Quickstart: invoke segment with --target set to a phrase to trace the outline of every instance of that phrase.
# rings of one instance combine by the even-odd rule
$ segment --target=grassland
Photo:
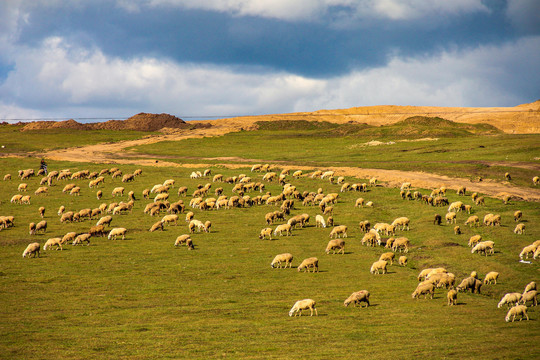
[[[351,166],[365,168],[393,169],[411,171],[422,171],[455,177],[464,177],[502,180],[505,172],[511,172],[515,185],[532,187],[532,177],[538,175],[540,144],[540,135],[513,135],[501,134],[480,136],[476,135],[449,137],[442,137],[434,141],[411,141],[401,142],[405,138],[397,135],[379,136],[374,137],[360,133],[340,135],[333,130],[341,128],[331,126],[327,128],[308,128],[288,130],[278,129],[234,132],[220,137],[197,139],[188,139],[181,142],[164,142],[139,146],[132,148],[135,152],[180,163],[194,162],[211,164],[215,162],[215,158],[232,157],[254,161],[260,160],[292,165],[330,166]],[[387,144],[377,146],[366,146],[373,139]],[[534,167],[520,167],[521,162]]]
[[[155,133],[147,132],[126,130],[126,131],[97,130],[77,131],[69,129],[50,129],[34,130],[21,132],[22,125],[4,125],[0,127],[0,145],[5,146],[0,150],[0,154],[15,153],[23,153],[37,151],[42,151],[70,147],[101,143],[106,142],[137,139]]]
[[[453,235],[453,225],[432,225],[434,213],[444,215],[446,208],[436,208],[400,199],[398,190],[379,186],[365,193],[342,193],[333,213],[337,223],[350,226],[345,255],[324,255],[330,230],[313,227],[318,208],[295,203],[293,214],[308,213],[312,219],[309,227],[293,231],[293,236],[261,241],[257,236],[264,223],[264,214],[277,208],[267,205],[214,211],[194,210],[196,219],[213,221],[212,233],[194,233],[195,251],[173,247],[175,237],[188,231],[185,223],[167,227],[164,232],[148,233],[148,229],[157,219],[142,213],[147,200],[139,199],[143,189],[170,178],[177,180],[170,199],[177,200],[176,188],[183,184],[191,190],[211,179],[189,179],[191,169],[143,168],[143,175],[127,185],[107,177],[100,202],[84,180],[72,181],[82,187],[80,198],[61,193],[65,182],[56,183],[45,196],[33,195],[40,179],[28,180],[32,205],[13,205],[8,201],[17,191],[16,169],[36,167],[36,158],[1,158],[0,174],[13,173],[14,180],[0,182],[0,215],[15,215],[16,227],[0,231],[0,353],[2,359],[177,359],[181,358],[314,359],[349,359],[357,356],[374,359],[443,358],[507,359],[539,357],[540,321],[538,308],[529,308],[530,321],[504,323],[505,309],[496,309],[503,293],[523,290],[528,281],[539,281],[538,260],[529,265],[517,262],[522,247],[538,239],[540,210],[537,203],[513,202],[506,206],[499,200],[488,198],[485,207],[473,207],[473,213],[481,217],[488,212],[502,214],[502,227],[470,229],[462,225],[468,214],[457,215],[465,234]],[[536,136],[500,136],[444,140],[426,143],[396,143],[388,153],[378,148],[355,147],[366,139],[313,137],[309,133],[261,131],[237,133],[215,138],[149,145],[139,149],[183,162],[204,157],[235,156],[326,166],[333,164],[395,166],[409,169],[411,160],[424,169],[461,174],[472,166],[456,161],[499,160],[507,155],[512,161],[530,161],[538,143]],[[21,254],[28,243],[62,235],[70,231],[85,232],[96,220],[61,225],[55,212],[61,204],[74,211],[114,201],[110,192],[118,185],[134,191],[138,199],[132,213],[114,216],[113,225],[128,228],[127,240],[110,241],[105,238],[93,238],[90,246],[66,246],[63,251],[46,251],[37,259],[21,259]],[[357,221],[390,222],[399,215],[411,218],[411,231],[404,233],[413,243],[408,267],[391,266],[387,275],[371,275],[368,268],[386,249],[361,246]],[[474,270],[482,277],[489,271],[501,272],[498,285],[484,285],[481,294],[459,293],[459,306],[446,307],[446,291],[438,290],[433,300],[411,300],[420,268],[444,265],[461,280]],[[271,269],[269,263],[276,254],[292,252],[295,266],[305,257],[316,256],[320,259],[320,273],[299,273],[294,269]],[[317,301],[319,317],[290,318],[286,315],[295,300],[311,297]],[[472,254],[465,243],[475,233],[495,242],[496,254],[488,257]],[[341,186],[305,177],[290,180],[300,191],[338,192]],[[355,290],[370,290],[372,306],[366,309],[343,307],[343,300]],[[47,234],[28,236],[27,223],[40,221],[37,208],[46,206]],[[109,165],[49,161],[49,169],[98,170]],[[512,215],[516,209],[523,210],[527,233],[519,236],[511,233],[515,225]],[[231,170],[208,165],[213,172],[231,176],[243,172],[260,182],[262,174],[248,172],[250,168]],[[354,200],[361,196],[376,203],[374,208],[353,208]],[[277,183],[266,183],[267,190],[277,195],[282,189]],[[212,190],[221,185],[231,197],[232,184],[213,184]],[[123,173],[133,172],[134,166],[122,165]],[[472,205],[469,195],[458,199]],[[457,194],[449,194],[450,201],[458,200]],[[351,182],[362,182],[366,179],[346,179]]]

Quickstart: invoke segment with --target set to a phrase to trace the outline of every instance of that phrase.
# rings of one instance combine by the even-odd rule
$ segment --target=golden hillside
[[[540,133],[540,100],[532,103],[519,105],[514,107],[479,107],[475,108],[467,107],[439,107],[417,106],[402,106],[388,105],[357,107],[338,110],[322,110],[311,112],[240,117],[214,120],[208,121],[214,126],[249,130],[255,127],[254,123],[258,121],[298,120],[323,121],[338,123],[345,123],[349,122],[364,123],[371,125],[383,125],[392,124],[406,119],[413,116],[420,116],[439,117],[456,122],[472,124],[477,123],[484,123],[492,125],[507,133],[517,134]]]

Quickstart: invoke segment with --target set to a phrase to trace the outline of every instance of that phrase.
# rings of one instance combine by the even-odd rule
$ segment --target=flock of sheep
[[[279,206],[279,210],[269,211],[262,220],[267,226],[282,222],[274,227],[265,227],[260,231],[259,238],[272,240],[272,236],[287,236],[309,224],[310,215],[306,213],[293,215],[295,200],[305,206],[318,207],[320,213],[315,216],[316,227],[323,229],[333,226],[328,235],[330,239],[325,250],[325,254],[345,254],[345,239],[350,226],[334,224],[334,207],[341,197],[339,193],[326,193],[320,188],[315,191],[301,191],[288,181],[290,173],[287,169],[279,173],[272,171],[270,165],[257,164],[252,167],[251,172],[265,172],[260,182],[245,174],[225,178],[222,174],[214,175],[211,183],[201,184],[193,190],[188,206],[181,198],[175,201],[171,200],[176,181],[171,178],[142,191],[142,198],[149,201],[142,212],[152,217],[164,215],[149,228],[149,232],[164,230],[164,226],[177,225],[183,213],[189,234],[178,235],[173,246],[186,245],[189,250],[195,249],[191,235],[197,232],[211,232],[212,222],[195,219],[195,211],[202,215],[204,211],[263,205]],[[84,233],[69,232],[62,236],[51,237],[43,244],[43,251],[55,247],[59,251],[68,243],[75,245],[90,244],[91,237],[107,235],[109,240],[124,239],[129,231],[124,227],[115,227],[107,230],[115,216],[132,212],[137,200],[133,191],[128,191],[128,201],[102,203],[99,207],[67,211],[63,205],[56,211],[61,223],[99,219]],[[357,226],[363,236],[360,244],[373,247],[383,247],[391,251],[383,253],[378,260],[374,261],[370,269],[371,274],[386,274],[399,252],[398,264],[403,267],[408,265],[407,255],[415,246],[406,236],[398,236],[399,232],[410,231],[410,219],[402,215],[390,223],[377,222],[372,226],[369,220],[360,221]],[[103,190],[97,189],[96,196],[98,200],[102,198],[107,176],[111,176],[111,181],[127,184],[134,181],[142,172],[141,168],[125,175],[118,167],[92,172],[86,169],[72,173],[67,169],[46,174],[41,171],[34,175],[33,169],[19,170],[20,181],[30,181],[33,176],[42,176],[34,195],[39,196],[49,194],[49,188],[59,181],[89,180],[88,187],[93,190],[102,186]],[[456,286],[456,276],[443,268],[422,269],[418,277],[419,284],[412,294],[412,298],[432,296],[436,289],[447,288],[448,306],[456,305],[458,292],[469,290],[473,293],[480,293],[481,285],[496,284],[500,273],[490,271],[481,282],[475,271]],[[403,183],[400,190],[400,197],[405,200],[415,200],[436,207],[449,205],[445,216],[446,224],[455,224],[454,233],[460,235],[461,229],[457,222],[457,213],[464,212],[471,214],[472,206],[460,201],[450,203],[446,197],[447,188],[443,187],[433,190],[430,195],[423,195],[418,191],[412,191],[411,183]],[[528,319],[526,303],[537,305],[537,291],[535,282],[530,282],[523,293],[510,293],[505,295],[498,306],[511,305],[505,321],[514,320],[517,316]],[[350,191],[365,192],[377,185],[377,179],[373,178],[367,183],[348,183],[344,177],[336,177],[334,171],[315,171],[309,175],[296,170],[292,175],[295,180],[302,176],[314,179],[324,179],[341,186],[341,193]],[[495,242],[483,240],[481,235],[474,235],[467,241],[472,253],[480,253],[486,256],[494,255]],[[309,310],[317,315],[316,303],[312,298],[296,301],[289,312],[290,316],[301,315],[303,310]],[[365,304],[369,307],[369,291],[361,290],[352,293],[344,302],[344,306]],[[11,204],[31,205],[31,196],[20,194],[28,191],[29,183],[21,182],[17,188],[18,193],[11,197]],[[540,239],[524,248],[519,255],[519,259],[540,259]],[[272,268],[291,268],[294,257],[289,253],[277,254],[270,264]],[[319,272],[319,258],[307,257],[297,267],[298,271]],[[41,246],[38,241],[28,244],[22,257],[39,257]],[[33,222],[28,225],[30,235],[47,232],[47,220],[41,220],[37,224]],[[500,227],[501,215],[489,213],[483,217],[484,226]],[[62,192],[73,196],[80,196],[82,184],[70,183],[63,187]],[[518,209],[514,214],[514,219],[517,223],[514,234],[524,234],[525,226],[521,221],[523,214]],[[12,216],[0,216],[0,230],[14,227],[16,219]],[[265,191],[265,183],[278,182],[283,191],[277,196]],[[463,225],[473,228],[481,226],[480,219],[477,215],[470,215]],[[360,197],[351,206],[359,208],[375,206],[373,202]],[[115,186],[111,192],[111,198],[123,197],[126,190],[124,186]],[[233,187],[229,197],[221,186],[214,189],[215,197],[210,195],[210,189],[217,184],[229,184]],[[203,172],[191,172],[190,179],[209,178],[212,170],[208,169]],[[486,206],[483,197],[474,192],[470,197],[476,206]],[[188,197],[188,187],[180,186],[176,191],[178,197]],[[455,194],[466,197],[467,190],[461,186]],[[46,208],[40,205],[38,212],[41,218],[45,217]],[[434,225],[441,225],[442,216],[437,214],[434,219]],[[6,174],[3,181],[11,181],[11,174]],[[256,190],[260,195],[250,196]]]

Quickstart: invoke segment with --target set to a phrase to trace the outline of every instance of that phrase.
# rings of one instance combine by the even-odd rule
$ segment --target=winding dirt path
[[[130,156],[130,152],[125,149],[129,147],[165,141],[177,141],[190,138],[196,138],[216,136],[220,136],[232,131],[239,131],[239,126],[221,126],[205,129],[199,129],[195,131],[175,134],[150,136],[141,139],[110,143],[91,145],[50,151],[43,154],[46,158],[61,161],[86,162],[90,161],[96,163],[129,164],[147,166],[197,168],[199,169],[208,167],[208,164],[180,164],[150,157],[146,158]],[[402,182],[411,182],[415,188],[435,188],[443,185],[450,189],[456,189],[462,185],[469,191],[479,192],[495,198],[502,193],[506,193],[518,198],[528,201],[540,201],[540,189],[536,189],[516,187],[506,183],[487,180],[480,182],[473,182],[465,178],[453,178],[446,176],[422,172],[346,167],[331,167],[340,176],[363,178],[375,177],[386,186],[400,186]],[[216,161],[215,165],[233,169],[247,167],[251,164],[268,162],[263,159],[246,159],[226,157],[227,158],[210,158],[204,159]],[[324,169],[307,166],[298,166],[280,165],[280,168],[285,168],[307,172],[319,169]]]

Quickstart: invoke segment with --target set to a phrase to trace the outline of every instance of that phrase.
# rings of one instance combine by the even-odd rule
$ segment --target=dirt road
[[[238,131],[247,124],[240,122],[235,122],[209,128],[175,134],[150,136],[141,139],[112,143],[91,145],[50,151],[44,154],[46,158],[54,160],[78,162],[88,162],[88,158],[97,163],[132,164],[144,166],[177,167],[196,168],[206,168],[209,164],[181,164],[150,158],[142,158],[139,154],[131,157],[128,147],[165,141],[176,141],[191,138],[197,138],[223,135],[232,131]],[[359,168],[351,167],[332,167],[339,176],[344,176],[362,178],[370,178],[375,177],[381,182],[389,186],[400,186],[402,182],[411,182],[414,188],[435,188],[443,185],[450,189],[456,189],[461,186],[465,186],[467,190],[481,193],[495,197],[502,193],[507,193],[518,198],[529,201],[540,201],[540,189],[522,188],[513,186],[508,183],[497,182],[489,180],[474,183],[465,178],[451,178],[446,176],[428,173],[407,171]],[[255,163],[266,163],[265,159],[213,158],[208,160],[215,161],[215,164],[229,168],[240,168],[249,166]],[[289,166],[280,164],[280,168],[288,168],[308,172],[316,168],[305,166]]]

